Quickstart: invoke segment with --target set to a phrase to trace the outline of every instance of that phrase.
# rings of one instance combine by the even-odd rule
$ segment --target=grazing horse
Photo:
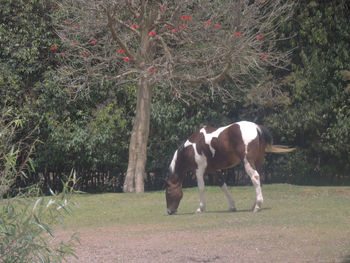
[[[263,198],[260,183],[260,178],[259,174],[263,164],[265,152],[282,153],[290,152],[295,149],[279,145],[273,145],[271,135],[267,128],[261,125],[246,121],[241,121],[224,127],[216,128],[205,126],[201,128],[191,135],[188,140],[179,147],[175,152],[169,168],[169,174],[165,181],[166,185],[166,193],[167,211],[169,215],[176,213],[178,207],[183,195],[182,188],[182,183],[184,178],[189,171],[195,172],[199,189],[200,199],[200,203],[197,212],[205,212],[206,202],[204,187],[204,173],[206,172],[214,176],[215,181],[219,185],[229,201],[230,208],[231,212],[236,210],[235,202],[232,196],[229,192],[226,184],[223,178],[221,170],[233,167],[242,162],[255,188],[256,196],[256,200],[253,209],[254,213],[261,209],[263,202]]]

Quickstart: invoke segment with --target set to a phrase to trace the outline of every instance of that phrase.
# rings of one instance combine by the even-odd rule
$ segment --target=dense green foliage
[[[343,183],[349,180],[350,164],[350,97],[349,80],[346,75],[349,70],[350,31],[349,8],[341,1],[319,1],[299,2],[293,21],[287,23],[280,34],[287,39],[281,42],[281,49],[294,49],[291,66],[288,71],[271,71],[270,78],[281,79],[282,86],[274,100],[268,100],[269,95],[257,93],[253,90],[236,90],[235,101],[224,102],[218,97],[203,93],[203,101],[182,102],[175,93],[164,94],[156,88],[153,99],[147,169],[156,175],[146,183],[146,189],[158,188],[175,149],[198,127],[205,124],[219,126],[243,119],[265,124],[272,132],[276,143],[297,146],[298,150],[290,155],[267,157],[266,176],[273,181],[300,183],[319,183],[322,177],[324,183]],[[60,58],[65,47],[55,33],[54,26],[60,5],[47,1],[35,0],[28,1],[0,0],[2,8],[0,12],[0,100],[2,109],[6,106],[16,110],[23,120],[22,135],[32,131],[31,140],[39,139],[33,158],[37,176],[31,177],[34,182],[43,178],[43,189],[60,182],[60,176],[75,168],[82,180],[93,172],[107,172],[109,180],[117,182],[115,186],[101,190],[119,190],[127,167],[129,138],[135,109],[135,88],[130,84],[124,85],[124,89],[116,89],[113,82],[93,80],[88,92],[78,94],[69,87],[62,87],[53,81],[56,67],[61,62]],[[221,85],[231,85],[229,79]],[[57,174],[57,178],[52,179],[51,172]]]
[[[346,82],[346,75],[350,68],[350,39],[349,6],[345,6],[341,1],[311,1],[307,3],[301,3],[295,15],[295,20],[286,25],[285,33],[289,35],[297,34],[284,44],[295,48],[292,63],[291,72],[285,78],[286,89],[290,90],[290,96],[292,100],[292,105],[282,111],[266,116],[265,121],[266,125],[272,128],[275,135],[283,141],[291,142],[299,147],[297,152],[288,161],[287,168],[283,174],[287,176],[294,175],[292,182],[303,183],[338,183],[344,175],[349,179],[350,167],[350,91]]]

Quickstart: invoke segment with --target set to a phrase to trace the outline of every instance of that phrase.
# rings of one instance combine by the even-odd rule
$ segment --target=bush
[[[27,186],[25,190],[15,189],[16,183],[20,178],[28,178],[33,167],[30,157],[33,151],[35,143],[26,146],[26,140],[31,136],[20,134],[18,131],[22,123],[20,119],[11,115],[11,110],[3,109],[0,121],[0,140],[2,144],[0,148],[0,231],[0,261],[8,263],[21,262],[61,262],[68,255],[74,255],[73,245],[78,240],[74,234],[68,242],[55,243],[51,226],[61,220],[63,216],[72,212],[71,208],[73,204],[70,200],[75,182],[74,178],[69,177],[63,185],[63,192],[57,196],[52,192],[51,198],[37,198],[29,197],[36,192],[36,186]],[[17,193],[15,197],[9,198],[13,193]]]

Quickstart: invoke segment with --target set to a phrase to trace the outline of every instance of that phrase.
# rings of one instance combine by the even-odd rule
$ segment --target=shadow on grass
[[[226,210],[222,210],[206,211],[203,213],[210,213],[208,214],[219,213],[233,213],[231,214],[238,213],[252,213],[252,209],[243,209],[234,211]],[[180,216],[191,215],[198,214],[195,212],[186,212],[184,213],[177,213],[174,215]],[[260,212],[264,210],[270,210],[273,208],[269,207],[265,207],[267,208],[263,208],[258,212]],[[346,262],[346,263],[350,263],[350,262]]]
[[[214,211],[207,211],[204,213],[249,213],[247,212],[252,213],[252,209],[243,209],[234,211],[227,210],[223,210],[219,211],[220,210]],[[270,210],[273,208],[269,207],[264,207],[266,208],[262,208],[259,212],[262,212],[264,210]]]

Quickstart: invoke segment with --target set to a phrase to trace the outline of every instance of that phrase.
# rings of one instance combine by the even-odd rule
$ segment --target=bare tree
[[[206,93],[216,93],[226,99],[232,98],[232,89],[249,85],[262,88],[268,67],[284,67],[288,62],[289,52],[281,52],[276,47],[276,43],[282,39],[277,32],[280,25],[290,18],[294,4],[288,0],[229,0],[225,1],[197,0],[170,1],[154,0],[63,0],[58,4],[61,20],[57,31],[64,43],[66,51],[61,53],[64,62],[58,71],[57,80],[66,86],[69,93],[76,94],[88,91],[98,79],[101,83],[112,80],[121,87],[128,81],[137,82],[137,100],[136,113],[129,146],[129,162],[124,185],[124,192],[143,192],[147,151],[147,144],[149,133],[152,90],[155,84],[163,82],[163,87],[184,101],[198,100]],[[219,84],[225,79],[229,79],[233,84],[228,88]]]

